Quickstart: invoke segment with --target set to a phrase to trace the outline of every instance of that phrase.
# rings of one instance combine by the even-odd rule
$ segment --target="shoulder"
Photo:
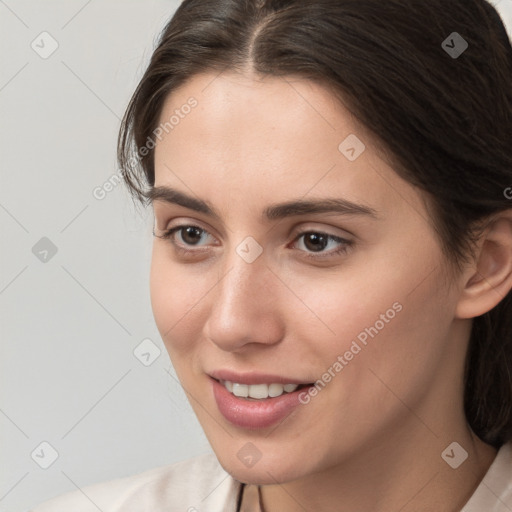
[[[512,441],[502,445],[489,469],[473,495],[463,508],[461,512],[507,512],[512,510]]]
[[[94,484],[67,493],[48,500],[33,508],[30,512],[99,512],[132,512],[176,510],[191,512],[202,510],[232,510],[241,484],[224,471],[214,454],[210,453],[166,466],[156,468],[134,475]]]

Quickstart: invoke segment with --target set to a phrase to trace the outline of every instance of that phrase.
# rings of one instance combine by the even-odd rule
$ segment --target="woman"
[[[172,362],[214,453],[130,477],[97,484],[47,502],[33,511],[327,511],[451,511],[480,512],[512,510],[512,47],[496,10],[484,0],[314,0],[185,0],[165,29],[148,68],[132,98],[121,127],[118,152],[126,183],[135,198],[153,206],[155,221],[150,287],[154,317]]]

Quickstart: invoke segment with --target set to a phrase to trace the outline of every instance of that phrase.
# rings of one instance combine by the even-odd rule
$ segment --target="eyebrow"
[[[271,221],[293,216],[321,213],[328,213],[346,215],[361,215],[376,219],[379,218],[376,210],[366,205],[358,204],[342,198],[324,198],[307,200],[301,199],[277,204],[273,204],[264,209],[262,218]],[[152,187],[145,195],[149,204],[158,201],[178,205],[209,216],[219,221],[221,220],[219,213],[207,202],[166,186]]]

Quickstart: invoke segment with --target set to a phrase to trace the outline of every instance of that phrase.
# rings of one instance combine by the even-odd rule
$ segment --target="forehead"
[[[352,115],[328,89],[314,82],[297,77],[280,77],[245,75],[231,72],[222,74],[206,73],[196,75],[169,96],[164,104],[159,120],[162,125],[176,112],[178,113],[192,97],[198,102],[192,113],[195,118],[200,117],[200,125],[193,124],[197,134],[212,137],[222,129],[223,134],[231,132],[241,137],[250,133],[255,141],[261,142],[261,139],[274,140],[276,136],[283,137],[302,137],[306,134],[313,138],[317,134],[325,136],[328,132],[336,140],[347,130],[357,130],[370,145],[370,136],[362,125],[356,125],[357,121]],[[175,126],[173,131],[184,132]]]
[[[317,107],[319,101],[330,103],[329,107],[333,106],[335,102],[331,93],[324,87],[312,81],[296,76],[288,76],[278,77],[269,75],[263,76],[249,73],[244,74],[233,71],[227,71],[219,73],[213,71],[196,74],[174,91],[167,99],[167,106],[177,106],[192,95],[205,103],[209,102],[210,110],[214,108],[215,104],[219,106],[219,111],[225,115],[228,105],[237,101],[248,102],[253,105],[258,105],[262,100],[266,103],[273,102],[277,105],[298,107],[299,103],[306,102],[314,97]]]
[[[226,195],[211,189],[223,184],[245,200],[275,202],[292,197],[302,197],[306,195],[340,195],[349,200],[371,204],[378,210],[401,207],[423,209],[411,186],[399,178],[390,166],[381,159],[370,135],[329,90],[314,82],[292,77],[253,77],[230,73],[207,73],[195,76],[166,99],[159,120],[162,126],[174,116],[173,128],[163,133],[155,148],[155,184],[190,188],[193,194],[207,198],[214,204],[226,203]],[[347,139],[365,148],[356,160],[349,160],[340,148]],[[188,104],[195,104],[193,108],[184,108]]]
[[[159,119],[161,128],[167,126],[156,146],[155,155],[157,172],[163,161],[175,168],[187,168],[192,164],[211,171],[226,173],[232,168],[234,175],[232,181],[238,176],[259,173],[262,177],[271,172],[274,177],[283,173],[292,179],[306,178],[315,174],[315,170],[326,172],[340,156],[339,145],[347,136],[356,132],[367,148],[371,143],[368,136],[355,122],[352,115],[324,88],[307,80],[290,77],[283,78],[246,76],[234,73],[222,74],[207,73],[195,76],[167,97]],[[193,109],[187,105],[193,102]],[[368,161],[369,152],[365,154]],[[325,167],[327,161],[332,163]]]

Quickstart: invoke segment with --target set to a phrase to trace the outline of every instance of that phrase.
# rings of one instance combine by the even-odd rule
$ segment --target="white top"
[[[49,500],[33,508],[30,512],[121,512],[236,512],[238,499],[242,484],[230,476],[220,465],[215,455],[211,453],[166,466],[156,468],[128,477],[120,478],[87,486],[79,490],[75,490]],[[485,476],[461,512],[512,512],[512,442],[502,446]],[[244,489],[243,510],[258,510],[256,486],[250,485]]]

